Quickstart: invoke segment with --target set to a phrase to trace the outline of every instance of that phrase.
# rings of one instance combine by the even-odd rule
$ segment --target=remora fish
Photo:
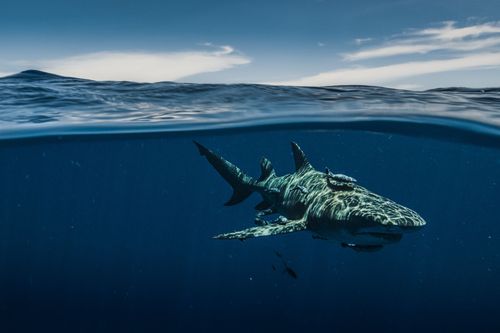
[[[298,279],[298,275],[295,270],[291,268],[280,252],[275,251],[276,256],[281,260],[284,267],[284,268],[283,272],[287,274],[291,277],[295,279]],[[276,270],[275,266],[273,264],[273,270]]]
[[[328,170],[324,172],[315,171],[296,142],[291,142],[296,169],[295,173],[282,176],[277,176],[269,160],[263,156],[261,160],[261,176],[256,180],[243,173],[239,168],[195,141],[201,155],[206,157],[209,162],[233,188],[233,196],[224,204],[228,206],[238,204],[255,192],[259,193],[264,200],[254,208],[258,211],[255,222],[258,226],[238,231],[216,235],[214,239],[236,239],[243,240],[249,238],[275,235],[307,230],[313,233],[313,238],[340,242],[342,247],[364,252],[371,252],[381,249],[384,245],[400,241],[403,233],[417,230],[426,224],[425,220],[412,210],[374,193],[357,184],[353,178],[343,175],[335,175]],[[260,218],[271,214],[280,214],[279,218],[271,223]]]

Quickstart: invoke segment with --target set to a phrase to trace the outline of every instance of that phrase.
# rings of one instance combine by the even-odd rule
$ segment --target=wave
[[[345,86],[311,87],[277,86],[254,84],[198,84],[169,82],[151,83],[96,81],[65,77],[39,71],[30,70],[0,79],[0,139],[17,139],[50,136],[131,133],[177,133],[213,131],[249,130],[268,128],[340,129],[357,129],[434,136],[489,144],[500,145],[500,88],[442,88],[423,91],[400,90],[374,86]]]

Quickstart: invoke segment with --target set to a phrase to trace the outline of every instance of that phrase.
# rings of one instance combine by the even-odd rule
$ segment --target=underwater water
[[[32,71],[0,80],[0,328],[1,332],[52,331],[78,332],[301,331],[500,332],[500,217],[500,89],[445,89],[417,92],[371,87],[302,88],[237,85],[140,84],[127,82],[97,82],[65,78]],[[363,186],[417,211],[428,223],[422,230],[404,235],[402,240],[373,253],[360,253],[334,243],[312,238],[307,232],[237,241],[213,240],[213,235],[254,226],[255,206],[261,199],[255,194],[238,206],[224,207],[232,190],[197,151],[192,140],[205,144],[256,178],[260,173],[259,158],[267,156],[280,175],[294,171],[289,141],[298,142],[314,167],[352,176]],[[289,275],[277,251],[298,276]]]

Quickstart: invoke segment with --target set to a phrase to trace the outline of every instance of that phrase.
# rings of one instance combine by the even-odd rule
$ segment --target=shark
[[[224,205],[229,206],[241,203],[253,193],[261,194],[262,201],[255,206],[256,214],[254,221],[256,226],[242,230],[216,235],[214,239],[229,240],[234,239],[242,241],[251,238],[286,234],[303,231],[312,232],[312,238],[340,243],[342,247],[361,252],[372,252],[380,250],[386,245],[399,242],[405,233],[417,231],[426,225],[426,221],[413,210],[382,196],[372,192],[358,184],[356,179],[343,174],[335,174],[327,168],[323,171],[317,171],[311,164],[297,143],[291,141],[291,145],[296,172],[281,176],[277,175],[271,163],[265,156],[260,160],[261,174],[257,179],[250,177],[235,165],[201,144],[195,141],[199,152],[232,187],[234,193]],[[274,215],[278,217],[273,220],[268,219]]]

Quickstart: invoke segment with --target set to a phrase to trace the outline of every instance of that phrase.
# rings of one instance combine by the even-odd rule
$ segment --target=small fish
[[[298,279],[298,275],[294,269],[293,269],[289,266],[281,253],[277,251],[275,251],[276,256],[281,259],[282,262],[284,267],[283,272],[284,273],[289,274],[287,275],[291,277],[294,279]],[[273,270],[276,270],[276,268],[273,264]]]
[[[334,191],[349,191],[354,189],[354,187],[353,183],[350,182],[340,181],[341,182],[334,180],[335,179],[330,177],[328,178],[327,179],[327,183],[328,187]]]
[[[288,274],[291,277],[295,279],[298,279],[298,275],[292,268],[287,265],[285,265],[285,267],[284,272]]]
[[[330,171],[328,167],[325,168],[325,173],[326,175],[334,180],[342,182],[345,182],[354,183],[358,181],[354,178],[343,174],[334,174]]]
[[[331,176],[334,180],[343,181],[351,183],[354,183],[358,181],[354,178],[343,174],[335,174]]]

